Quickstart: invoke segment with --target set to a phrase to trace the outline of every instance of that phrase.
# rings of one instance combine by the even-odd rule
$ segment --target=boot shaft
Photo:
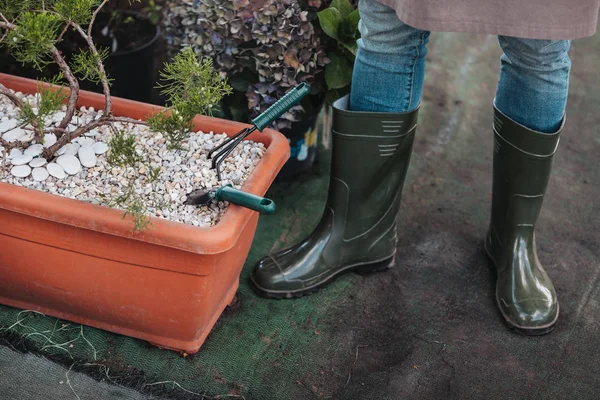
[[[417,123],[418,109],[409,113],[379,113],[347,111],[347,96],[337,101],[334,105],[332,132],[332,149],[331,180],[328,205],[345,222],[344,239],[351,240],[363,234],[379,224],[389,229],[395,220],[396,211],[400,204],[401,193],[410,161]],[[388,214],[392,222],[382,223]]]
[[[553,134],[547,134],[533,131],[513,121],[498,110],[494,109],[494,147],[493,180],[492,224],[500,237],[505,236],[519,227],[529,227],[533,229],[538,218],[549,181],[553,158],[558,146],[561,130]]]

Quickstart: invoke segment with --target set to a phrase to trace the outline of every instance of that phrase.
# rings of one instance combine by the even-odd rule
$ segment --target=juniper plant
[[[129,167],[139,170],[142,165],[148,172],[143,180],[149,183],[156,183],[160,176],[160,168],[152,168],[136,150],[136,137],[116,128],[115,123],[147,124],[151,130],[165,134],[170,149],[181,149],[183,141],[192,128],[195,115],[212,113],[223,97],[232,91],[226,80],[213,70],[212,59],[200,60],[190,47],[175,55],[172,61],[166,64],[161,74],[162,81],[159,86],[168,101],[167,107],[142,121],[113,114],[110,89],[111,80],[104,67],[104,61],[109,55],[108,49],[98,48],[92,39],[92,31],[95,20],[102,9],[111,0],[0,0],[0,45],[6,45],[19,62],[30,64],[41,70],[49,63],[57,64],[61,73],[50,81],[39,83],[35,107],[23,101],[4,85],[0,84],[0,95],[4,95],[20,109],[20,126],[32,133],[24,137],[28,140],[10,141],[3,139],[0,131],[0,145],[7,150],[14,148],[28,148],[33,142],[42,143],[46,134],[56,134],[57,142],[44,149],[43,157],[51,161],[59,149],[81,135],[100,126],[108,125],[113,133],[109,143],[108,163],[112,166]],[[79,80],[89,80],[101,84],[105,100],[103,109],[98,118],[72,130],[67,129],[75,113],[80,89]],[[134,230],[141,230],[149,224],[145,215],[149,208],[164,207],[160,200],[144,199],[134,192],[132,183],[124,193],[109,201],[109,205],[121,208],[134,217]],[[88,45],[70,60],[66,60],[57,47],[68,30],[76,31]],[[46,119],[66,104],[65,115],[56,127],[47,127]]]
[[[100,11],[111,0],[0,0],[0,45],[8,46],[14,57],[20,62],[30,64],[39,69],[52,62],[57,64],[61,72],[55,79],[39,87],[37,104],[35,108],[23,102],[7,88],[0,83],[0,93],[10,99],[21,111],[21,126],[33,131],[32,140],[9,142],[0,136],[0,144],[7,149],[18,147],[26,148],[34,141],[42,144],[45,133],[54,133],[58,139],[56,143],[44,150],[43,156],[50,160],[59,149],[77,137],[97,127],[118,122],[150,125],[151,129],[166,133],[170,148],[181,148],[181,143],[192,126],[192,120],[196,114],[209,114],[222,97],[231,91],[229,85],[212,69],[212,61],[200,61],[191,49],[187,49],[176,55],[172,62],[166,64],[161,74],[163,93],[167,95],[170,104],[166,109],[152,116],[145,122],[113,114],[110,90],[111,80],[106,71],[103,62],[109,54],[108,49],[98,48],[92,38],[93,25]],[[74,116],[79,95],[79,80],[89,80],[101,84],[105,100],[104,108],[99,118],[71,131],[66,128]],[[72,58],[68,62],[56,47],[68,30],[74,30],[85,40],[87,46]],[[56,128],[45,127],[44,120],[62,106],[67,101],[66,114]],[[59,85],[66,81],[69,91]]]

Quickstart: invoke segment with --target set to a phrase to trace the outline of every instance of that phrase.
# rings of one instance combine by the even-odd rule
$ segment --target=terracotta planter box
[[[132,233],[131,221],[122,219],[122,212],[105,207],[0,182],[0,303],[18,308],[39,311],[45,314],[148,341],[160,347],[193,353],[197,352],[225,307],[232,301],[238,286],[240,272],[247,257],[257,227],[258,213],[245,208],[230,205],[218,224],[210,228],[201,228],[152,217],[152,227],[139,233]],[[285,136],[276,131],[266,129],[261,133],[255,133],[248,138],[263,143],[267,149],[263,157],[243,186],[243,190],[263,196],[290,155]],[[196,118],[195,129],[207,132],[234,134],[245,126],[235,122],[200,116]],[[114,114],[141,119],[158,107],[113,97]],[[25,93],[35,93],[36,82],[0,73],[0,82],[11,89]],[[102,108],[104,103],[103,95],[82,91],[78,106]]]

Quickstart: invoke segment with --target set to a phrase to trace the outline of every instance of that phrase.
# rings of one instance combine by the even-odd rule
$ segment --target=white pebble
[[[40,158],[34,158],[29,164],[30,167],[36,168],[44,166],[47,162],[48,161],[44,158]]]
[[[95,140],[90,138],[85,137],[81,137],[78,139],[78,143],[83,147],[92,146],[95,144]]]
[[[3,132],[7,131],[16,127],[17,125],[17,120],[11,119],[13,120],[5,120],[1,122],[0,123],[0,133]]]
[[[20,165],[13,167],[10,172],[14,176],[18,178],[24,178],[30,175],[31,171],[30,167],[26,165]]]
[[[49,173],[46,168],[34,168],[31,174],[34,180],[40,182],[44,181],[49,177]]]
[[[64,179],[66,176],[64,169],[59,165],[55,163],[49,163],[46,167],[46,168],[50,175],[58,179]]]
[[[22,155],[16,156],[11,159],[11,163],[16,166],[28,164],[33,158],[34,157],[28,154],[24,154]]]
[[[67,174],[71,175],[75,175],[81,171],[81,164],[78,158],[73,155],[69,154],[65,154],[57,158],[56,163],[62,167]]]
[[[58,122],[59,124],[62,120],[66,115],[66,113],[61,111],[56,113],[55,113],[52,118],[53,121],[58,124]]]
[[[108,146],[106,143],[102,142],[97,142],[92,146],[96,154],[100,155],[105,153],[107,152],[109,147]]]
[[[21,150],[17,148],[13,148],[12,150],[11,148],[10,154],[9,154],[11,158],[14,157],[19,156],[23,154],[22,150]]]
[[[68,155],[72,155],[74,156],[78,154],[79,149],[81,146],[77,143],[70,143],[62,147],[65,149],[63,153],[63,154]]]
[[[97,158],[95,154],[94,148],[87,146],[80,148],[78,153],[79,159],[81,163],[84,167],[91,168],[95,167],[97,162]]]
[[[27,142],[31,141],[34,137],[35,136],[33,131],[24,131],[24,133],[17,139],[22,142]]]
[[[19,140],[26,132],[25,130],[20,128],[10,130],[3,135],[3,139],[9,142],[13,142]]]
[[[53,145],[57,142],[57,138],[55,134],[51,133],[49,134],[45,134],[44,137],[44,147],[47,148],[51,147]]]
[[[30,155],[33,157],[35,157],[41,154],[44,148],[45,147],[40,144],[34,144],[27,148],[24,152],[25,155]]]

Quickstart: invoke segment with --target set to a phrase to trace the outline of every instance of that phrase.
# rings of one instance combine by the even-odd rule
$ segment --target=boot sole
[[[367,264],[353,264],[345,267],[321,281],[309,287],[293,291],[275,290],[270,290],[262,287],[256,283],[251,274],[250,279],[251,287],[259,296],[272,299],[285,299],[300,298],[310,294],[312,294],[325,287],[339,277],[347,273],[352,272],[356,273],[362,276],[373,274],[386,271],[395,265],[395,256],[393,256],[380,261]]]
[[[514,324],[509,320],[504,312],[500,306],[500,302],[496,288],[495,295],[495,299],[497,307],[503,317],[505,322],[510,330],[523,335],[528,336],[542,336],[547,334],[551,332],[555,329],[555,325],[558,319],[560,311],[560,306],[561,305],[557,304],[557,314],[554,320],[549,324],[538,327],[533,328],[529,327],[525,327]],[[496,272],[496,266],[494,261],[487,248],[487,237],[484,242],[484,250],[489,260],[488,267]]]

